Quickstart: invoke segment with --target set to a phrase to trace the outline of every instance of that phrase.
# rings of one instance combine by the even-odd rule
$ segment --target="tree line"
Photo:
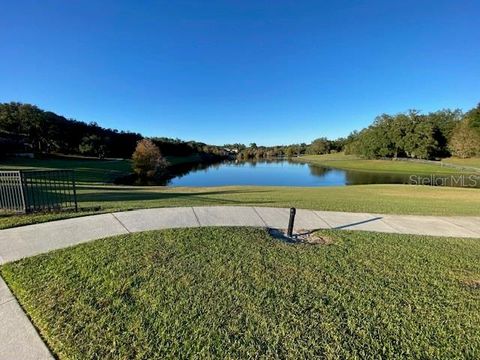
[[[226,145],[237,149],[237,158],[243,160],[276,157],[291,157],[311,154],[318,155],[339,152],[356,155],[367,159],[386,158],[436,159],[454,156],[462,158],[480,156],[480,105],[465,113],[458,109],[452,110],[446,109],[423,114],[417,110],[412,110],[394,115],[384,114],[377,116],[371,125],[360,131],[355,131],[346,137],[332,140],[325,137],[317,138],[309,144],[304,143],[279,146],[258,146],[254,142],[248,146],[240,144]]]
[[[412,110],[394,115],[386,114],[379,115],[370,126],[360,131],[354,131],[349,136],[332,140],[325,137],[317,138],[309,144],[304,143],[273,146],[260,146],[254,143],[247,145],[238,143],[219,146],[193,141],[186,141],[162,137],[151,138],[152,143],[157,146],[162,156],[188,156],[199,153],[205,159],[223,158],[234,154],[241,160],[299,156],[307,154],[325,154],[343,151],[347,154],[353,154],[366,158],[389,158],[402,157],[422,159],[433,159],[451,156],[464,157],[480,156],[480,104],[468,112],[446,109],[424,114],[416,110]],[[38,153],[55,153],[84,155],[88,156],[130,158],[138,143],[144,137],[140,134],[104,128],[94,122],[88,123],[66,118],[49,111],[45,111],[33,105],[13,102],[0,104],[0,154],[26,151]]]
[[[345,153],[359,155],[366,158],[378,158],[382,157],[393,158],[400,157],[422,159],[436,159],[453,156],[464,158],[480,155],[480,105],[464,114],[460,109],[452,110],[448,109],[422,114],[417,109],[395,115],[383,114],[376,118],[373,124],[359,132],[352,133],[344,146]]]
[[[100,157],[131,158],[138,142],[144,138],[140,133],[121,131],[102,127],[94,122],[87,123],[73,119],[69,119],[50,111],[43,110],[34,105],[16,102],[0,103],[0,155],[9,153],[28,152],[47,154],[57,153],[62,154]],[[217,157],[226,156],[227,152],[221,147],[193,141],[186,142],[178,139],[162,138],[153,138],[152,142],[157,146],[163,156],[189,156],[193,154],[199,154],[204,157]]]
[[[12,102],[0,104],[0,144],[3,153],[14,152],[57,153],[104,157],[104,156],[125,158],[131,156],[138,140],[142,139],[141,135],[137,133],[120,131],[103,128],[94,122],[88,123],[66,118],[53,112],[43,110],[33,105]]]
[[[199,155],[205,159],[223,158],[224,157],[229,156],[229,152],[223,146],[211,145],[195,141],[185,141],[177,138],[177,139],[162,137],[152,137],[150,139],[159,149],[163,156],[190,156],[195,154]]]
[[[345,139],[341,138],[334,140],[330,140],[324,137],[314,140],[311,144],[301,143],[287,145],[267,146],[259,146],[255,143],[251,143],[247,146],[242,144],[225,145],[226,148],[232,148],[237,150],[237,159],[241,160],[260,159],[278,157],[293,157],[308,154],[324,154],[332,152],[338,152],[343,151]]]

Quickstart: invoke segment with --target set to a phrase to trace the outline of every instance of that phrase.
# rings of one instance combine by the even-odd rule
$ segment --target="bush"
[[[132,156],[134,172],[141,178],[150,178],[154,176],[157,172],[159,168],[165,166],[166,162],[162,157],[159,149],[152,141],[147,139],[144,139],[137,142],[136,148]]]

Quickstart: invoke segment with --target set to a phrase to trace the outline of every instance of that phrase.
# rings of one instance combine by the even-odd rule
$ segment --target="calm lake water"
[[[306,164],[284,160],[272,160],[268,161],[244,162],[231,161],[209,165],[199,165],[192,167],[179,167],[177,176],[167,181],[164,185],[175,186],[215,186],[238,185],[281,186],[340,186],[360,184],[403,184],[409,183],[409,175],[373,173],[335,169],[316,165]]]

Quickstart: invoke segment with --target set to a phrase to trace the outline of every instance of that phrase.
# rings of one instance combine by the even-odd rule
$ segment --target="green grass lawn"
[[[127,175],[132,172],[131,160],[105,160],[75,157],[59,157],[61,156],[47,159],[13,158],[4,159],[0,160],[0,170],[29,170],[33,169],[37,170],[58,169],[74,169],[76,179],[79,184],[94,184],[111,183],[115,178]]]
[[[438,165],[434,164],[428,164],[417,162],[385,160],[371,160],[361,159],[355,156],[338,153],[339,154],[316,155],[308,155],[292,159],[296,161],[320,165],[347,170],[366,171],[370,172],[387,173],[397,173],[423,175],[434,174],[458,174],[466,171],[450,167],[441,167],[442,163],[438,161]]]
[[[479,157],[463,159],[451,157],[452,158],[443,159],[442,162],[447,164],[451,164],[461,166],[469,167],[474,168],[478,168],[480,171],[480,159]]]
[[[131,160],[125,159],[100,159],[70,156],[62,156],[58,155],[47,159],[34,159],[18,157],[14,158],[0,159],[0,170],[29,170],[33,169],[37,170],[58,169],[74,169],[77,182],[80,184],[88,185],[113,183],[116,178],[132,173],[132,164]],[[169,165],[177,165],[185,163],[201,161],[198,155],[182,157],[168,156],[166,159]]]
[[[97,241],[4,265],[0,272],[55,355],[61,359],[141,359],[216,358],[220,359],[265,358],[299,359],[306,358],[344,359],[349,358],[418,358],[425,359],[480,358],[480,241],[476,239],[460,239],[359,232],[321,231],[334,241],[331,245],[293,245],[271,239],[265,230],[244,228],[196,228],[129,234]]]
[[[342,187],[251,187],[243,186],[221,187],[139,187],[117,186],[83,186],[78,189],[79,207],[84,208],[101,206],[101,212],[106,212],[159,207],[218,205],[242,205],[284,207],[292,207],[321,210],[380,213],[434,215],[463,215],[480,216],[480,193],[479,189],[400,185],[359,185]],[[63,213],[20,215],[0,215],[0,228],[4,228],[29,224],[76,216],[92,214],[92,211],[76,213]]]

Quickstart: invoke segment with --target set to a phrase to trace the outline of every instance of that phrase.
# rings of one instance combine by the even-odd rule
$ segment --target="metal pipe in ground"
[[[296,213],[296,209],[294,208],[290,208],[290,214],[288,226],[287,232],[287,236],[291,238],[293,235],[293,230],[295,218]]]

